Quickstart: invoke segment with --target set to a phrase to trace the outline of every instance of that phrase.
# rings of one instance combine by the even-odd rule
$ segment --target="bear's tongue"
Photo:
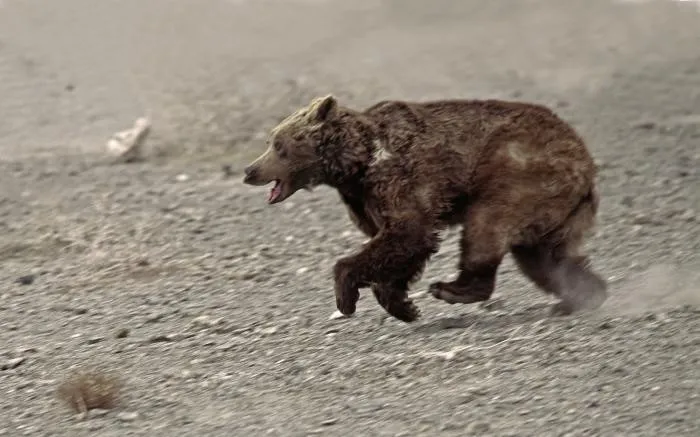
[[[279,198],[281,194],[281,182],[277,180],[274,185],[269,194],[268,200],[268,204],[273,202]]]

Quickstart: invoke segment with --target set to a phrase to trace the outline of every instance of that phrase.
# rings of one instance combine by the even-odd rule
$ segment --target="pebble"
[[[224,178],[228,178],[232,176],[233,176],[234,173],[232,168],[231,165],[227,164],[226,164],[222,166],[222,173]]]
[[[650,130],[654,129],[658,126],[655,122],[651,121],[641,121],[634,124],[633,123],[633,127],[634,129],[643,130]]]
[[[351,318],[353,316],[347,316],[342,313],[338,310],[336,310],[329,316],[329,320],[334,320]]]
[[[490,431],[491,427],[488,423],[484,422],[475,422],[468,425],[466,431],[466,435],[478,435],[486,433]]]
[[[160,334],[149,337],[149,338],[147,342],[149,343],[153,343],[172,342],[176,340],[175,335]]]
[[[164,318],[166,314],[162,312],[158,313],[154,313],[149,315],[144,322],[145,323],[147,324],[152,323],[156,323],[160,322]]]
[[[681,214],[680,218],[685,221],[688,222],[693,222],[698,221],[697,217],[697,213],[693,210],[691,209],[687,209]]]
[[[117,414],[117,418],[121,421],[126,422],[131,422],[137,419],[138,419],[139,415],[137,412],[121,412]]]
[[[479,304],[479,307],[487,311],[491,311],[500,310],[504,309],[505,305],[504,301],[500,299],[491,299],[493,300],[486,301]]]
[[[120,328],[115,334],[115,338],[120,339],[122,339],[128,337],[130,333],[130,330],[127,328]]]
[[[180,174],[176,176],[176,180],[179,182],[185,182],[189,180],[189,176],[186,174]]]
[[[16,368],[23,364],[26,360],[26,358],[24,357],[17,357],[8,360],[0,364],[0,370],[11,370]]]
[[[424,297],[428,295],[428,291],[426,290],[421,290],[423,291],[418,291],[410,294],[408,295],[409,299],[416,299]]]
[[[275,326],[271,326],[273,327],[264,328],[259,330],[259,333],[263,335],[272,335],[278,332],[279,328]]]
[[[223,324],[223,318],[213,318],[207,315],[203,315],[197,317],[193,319],[191,323],[194,325],[208,328],[216,326]]]
[[[605,330],[613,328],[613,323],[610,321],[604,321],[598,325],[598,328],[602,330]]]
[[[336,424],[337,422],[338,424],[338,419],[336,418],[330,418],[332,419],[323,420],[325,421],[321,422],[321,426],[331,426]]]
[[[35,281],[36,277],[36,275],[30,274],[29,275],[25,275],[20,277],[16,280],[16,282],[22,285],[30,285]]]
[[[459,430],[464,428],[461,424],[453,422],[444,422],[440,427],[440,431],[444,431]]]
[[[101,409],[97,408],[89,411],[89,416],[93,418],[102,417],[108,414],[110,410],[106,409]]]

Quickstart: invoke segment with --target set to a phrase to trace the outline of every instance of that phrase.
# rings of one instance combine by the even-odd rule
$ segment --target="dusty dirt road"
[[[479,0],[275,1],[3,0],[0,4],[0,387],[0,435],[11,436],[326,436],[695,436],[700,434],[700,112],[700,15],[693,4],[660,0],[633,5],[600,0]],[[501,270],[497,297],[489,306],[453,307],[426,297],[417,299],[424,317],[412,326],[386,319],[371,295],[364,294],[355,319],[328,321],[334,309],[330,271],[335,258],[354,250],[362,241],[331,190],[299,193],[276,208],[265,205],[265,190],[242,186],[239,175],[225,180],[219,168],[226,162],[237,170],[260,149],[268,127],[310,97],[330,92],[356,108],[386,98],[500,97],[533,100],[552,105],[584,134],[601,167],[602,204],[598,232],[590,245],[596,268],[610,280],[613,296],[597,314],[561,319],[546,318],[548,299],[518,275],[509,258]],[[121,373],[125,379],[125,397],[120,408],[81,422],[54,399],[55,386],[74,366],[94,366]],[[155,123],[147,162],[112,166],[103,151],[106,139],[146,112]],[[451,232],[414,291],[424,291],[429,281],[454,275],[457,258],[455,234]]]

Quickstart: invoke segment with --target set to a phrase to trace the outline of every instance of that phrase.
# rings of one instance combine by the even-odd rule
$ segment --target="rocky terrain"
[[[185,1],[2,0],[0,8],[0,162],[0,436],[346,436],[694,436],[700,434],[700,34],[700,14],[692,2],[587,0],[453,1],[390,0],[347,2],[336,0]],[[328,320],[334,310],[331,271],[335,259],[355,249],[362,241],[331,189],[301,192],[274,208],[265,204],[266,189],[242,186],[240,168],[262,149],[266,130],[298,105],[330,91],[355,108],[386,98],[499,97],[548,103],[581,131],[600,165],[601,210],[597,232],[589,245],[596,269],[609,279],[612,296],[600,312],[557,320],[546,316],[551,301],[520,276],[509,258],[501,270],[498,295],[485,306],[449,306],[426,296],[416,299],[424,317],[410,326],[388,318],[366,291],[354,319]],[[124,379],[119,407],[76,418],[54,395],[59,383],[76,368],[104,369]],[[144,114],[154,121],[145,162],[114,165],[105,152],[105,140]],[[428,282],[456,273],[456,233],[452,231],[413,292],[424,292]]]

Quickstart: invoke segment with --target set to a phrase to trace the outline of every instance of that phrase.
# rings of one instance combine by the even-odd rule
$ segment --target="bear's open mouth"
[[[282,183],[279,179],[275,179],[274,181],[274,185],[271,190],[269,194],[268,201],[269,205],[277,202],[281,200],[282,194]]]

